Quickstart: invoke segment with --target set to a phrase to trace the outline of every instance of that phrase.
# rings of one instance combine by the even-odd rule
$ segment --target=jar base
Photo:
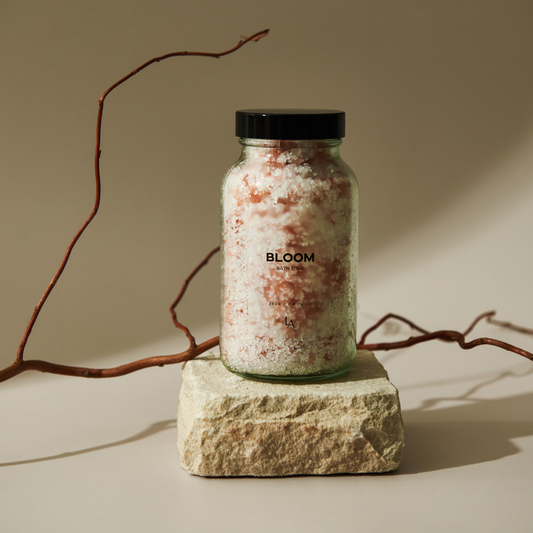
[[[225,365],[224,365],[227,370],[240,377],[255,381],[275,383],[307,383],[335,379],[347,373],[350,369],[352,365],[352,361],[346,368],[344,368],[333,372],[308,375],[286,375],[282,376],[268,375],[262,375],[246,373],[235,371]]]

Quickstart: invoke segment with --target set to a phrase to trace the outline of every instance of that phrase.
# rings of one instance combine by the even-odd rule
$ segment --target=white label
[[[248,333],[253,336],[294,339],[331,336],[331,264],[332,226],[323,207],[317,205],[283,204],[269,205],[251,204],[248,210],[247,232],[248,236],[247,292],[248,306]]]

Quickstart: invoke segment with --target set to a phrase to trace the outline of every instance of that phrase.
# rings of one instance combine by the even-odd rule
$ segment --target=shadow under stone
[[[521,437],[533,436],[533,416],[527,416],[527,412],[533,413],[533,393],[493,400],[473,400],[471,404],[433,410],[416,409],[403,412],[406,443],[403,459],[397,474],[412,474],[459,467],[493,461],[519,453],[520,449],[512,440]]]

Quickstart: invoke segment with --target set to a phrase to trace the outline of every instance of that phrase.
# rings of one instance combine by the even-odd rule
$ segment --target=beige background
[[[519,0],[353,1],[3,0],[0,7],[0,362],[4,367],[14,359],[17,347],[33,309],[54,273],[72,236],[93,208],[93,152],[97,101],[108,85],[152,57],[176,50],[223,51],[243,36],[270,27],[270,36],[224,59],[174,58],[149,68],[108,97],[103,128],[101,169],[104,189],[101,211],[76,248],[66,273],[52,294],[27,347],[27,357],[103,366],[184,347],[167,310],[185,277],[218,241],[219,182],[240,151],[233,133],[234,110],[247,107],[329,107],[347,111],[347,135],[341,152],[360,178],[360,328],[388,311],[402,313],[429,328],[463,328],[476,314],[496,307],[501,318],[533,326],[533,2]],[[304,489],[297,479],[282,486],[308,496],[314,509],[321,494],[334,515],[337,531],[349,531],[359,515],[367,531],[380,530],[370,515],[379,508],[382,494],[408,531],[416,531],[406,513],[410,499],[394,500],[399,492],[423,500],[438,485],[456,510],[470,500],[471,520],[489,531],[523,518],[516,495],[531,492],[531,482],[520,476],[532,455],[530,364],[487,347],[461,354],[456,348],[439,345],[380,356],[400,390],[407,424],[411,422],[404,477],[330,478]],[[90,478],[94,465],[87,461],[103,461],[111,477],[118,455],[101,459],[98,446],[115,449],[123,440],[145,444],[146,465],[137,474],[154,488],[179,499],[184,492],[201,500],[235,487],[235,501],[217,501],[226,508],[252,496],[234,481],[188,480],[175,464],[169,482],[173,493],[146,464],[165,455],[153,449],[154,440],[131,439],[138,412],[162,443],[174,437],[157,429],[162,418],[172,419],[176,398],[177,369],[166,369],[160,382],[149,372],[107,385],[24,375],[3,388],[4,427],[18,427],[2,436],[3,463],[26,462],[0,471],[11,473],[10,482],[24,492],[45,467],[33,459],[95,448],[95,453],[74,454],[76,475],[66,483],[61,462],[46,459],[47,473],[59,499],[66,498],[79,513],[106,483],[101,478]],[[216,260],[200,275],[178,313],[199,334],[199,340],[217,334],[218,274]],[[114,501],[117,492],[126,491],[122,505],[115,509],[99,502],[108,523],[120,523],[119,517],[134,516],[125,531],[149,523],[148,513],[141,521],[134,489],[140,482],[118,473],[106,501]],[[491,498],[507,502],[503,514],[486,512],[483,499],[468,500],[465,492],[477,494],[483,488]],[[533,350],[533,340],[483,325],[479,334],[497,336]],[[297,523],[319,528],[323,521],[283,507],[291,532]],[[462,529],[436,500],[429,509],[442,523]],[[125,473],[140,458],[136,449],[119,447]],[[479,428],[456,438],[473,445],[466,455],[452,444],[458,427]],[[161,514],[160,532],[192,519]],[[431,444],[451,458],[432,463],[426,455]],[[256,489],[272,499],[280,488],[272,480]],[[34,423],[48,442],[28,444]],[[360,509],[350,508],[350,490],[367,503]],[[519,453],[511,439],[527,438],[528,453]],[[61,524],[82,531],[76,513]],[[0,492],[16,497],[0,477]],[[483,431],[497,444],[488,450]],[[465,479],[478,479],[481,486],[465,485]],[[484,388],[484,401],[470,399]],[[158,413],[164,402],[172,415]],[[87,531],[95,531],[96,522],[86,522]],[[13,513],[12,532],[21,517]],[[24,405],[24,418],[14,405]]]

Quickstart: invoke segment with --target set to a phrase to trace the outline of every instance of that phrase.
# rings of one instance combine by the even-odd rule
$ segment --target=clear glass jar
[[[357,207],[358,187],[353,171],[341,160],[339,149],[344,131],[344,113],[339,111],[290,109],[286,110],[246,110],[237,112],[237,131],[242,147],[241,157],[225,176],[222,187],[221,329],[220,334],[221,359],[227,369],[242,377],[270,381],[308,381],[337,377],[348,371],[356,354]]]

